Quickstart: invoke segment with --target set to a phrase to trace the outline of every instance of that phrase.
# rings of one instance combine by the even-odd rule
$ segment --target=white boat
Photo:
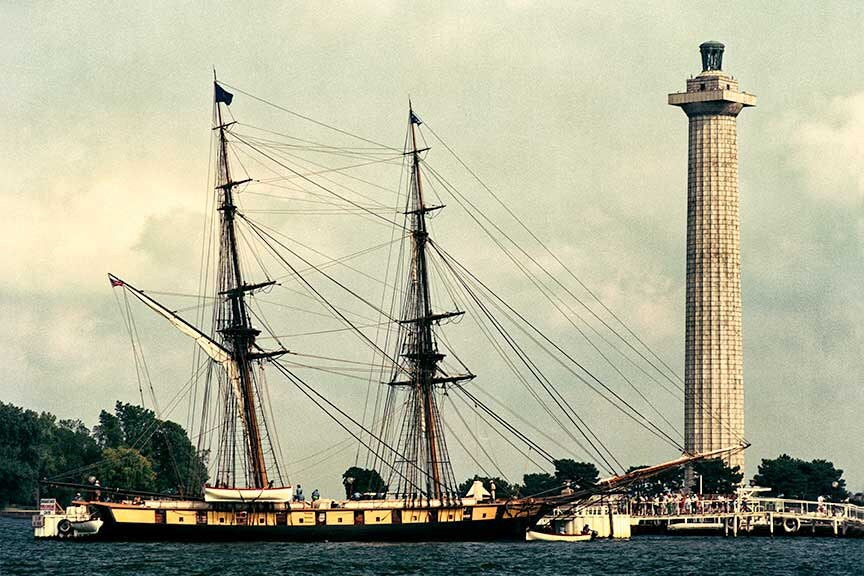
[[[225,488],[205,487],[204,492],[205,502],[291,502],[293,495],[293,487],[265,488]]]
[[[667,526],[667,531],[672,532],[688,532],[711,531],[721,531],[725,528],[722,522],[706,521],[683,521],[685,522],[671,523]]]
[[[529,530],[526,531],[526,541],[538,541],[561,542],[576,542],[589,541],[593,539],[593,534],[557,534],[545,532]]]

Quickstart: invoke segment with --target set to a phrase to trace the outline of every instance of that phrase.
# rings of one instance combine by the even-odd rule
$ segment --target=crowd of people
[[[735,497],[731,495],[701,495],[694,493],[665,493],[654,497],[636,496],[630,500],[631,514],[637,516],[674,516],[690,514],[728,513],[734,511]],[[742,501],[742,507],[747,506],[747,500]]]
[[[738,507],[736,511],[736,497],[732,495],[702,495],[695,493],[667,493],[651,497],[640,495],[629,498],[630,513],[634,516],[673,516],[706,514],[704,515],[757,511],[759,504],[751,501],[747,495],[742,496],[738,501]],[[831,515],[842,514],[842,507],[834,506],[824,496],[819,496],[815,503],[793,501],[782,504],[785,510],[794,510],[799,509],[803,512]]]

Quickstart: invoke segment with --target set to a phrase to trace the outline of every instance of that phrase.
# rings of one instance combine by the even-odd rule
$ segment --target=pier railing
[[[664,526],[670,530],[688,528],[693,529],[720,526],[727,532],[731,531],[736,535],[741,530],[767,529],[773,535],[776,525],[788,532],[797,532],[804,527],[815,533],[820,530],[829,529],[836,535],[845,534],[850,530],[859,535],[864,533],[864,507],[848,503],[839,503],[823,501],[811,501],[740,494],[736,497],[710,496],[691,498],[682,496],[659,499],[639,499],[629,502],[633,525]]]
[[[638,516],[667,517],[716,515],[721,514],[773,512],[806,516],[818,516],[844,518],[864,522],[864,507],[848,503],[821,502],[770,497],[730,498],[711,496],[688,502],[676,499],[664,500],[630,501],[631,515]]]
[[[864,523],[864,507],[859,506],[849,503],[817,502],[791,499],[757,497],[744,502],[749,502],[755,511],[782,513],[804,516],[822,516],[855,520]]]

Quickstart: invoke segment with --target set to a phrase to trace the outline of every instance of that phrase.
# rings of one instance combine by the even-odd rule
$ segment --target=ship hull
[[[470,521],[446,523],[299,527],[295,526],[246,526],[162,525],[106,522],[98,533],[87,539],[118,541],[233,541],[352,542],[479,541],[508,540],[524,540],[529,521],[523,518],[509,518],[477,522]]]
[[[440,507],[395,507],[400,503],[391,501],[371,501],[367,503],[343,502],[337,507],[297,506],[281,509],[272,505],[230,506],[187,501],[183,503],[151,502],[144,504],[95,502],[87,503],[94,519],[98,518],[102,523],[98,532],[85,535],[87,539],[122,541],[129,540],[172,541],[290,541],[304,542],[327,541],[388,542],[523,540],[527,528],[541,516],[543,505],[532,501],[515,501]],[[43,533],[45,537],[52,537],[51,531]]]

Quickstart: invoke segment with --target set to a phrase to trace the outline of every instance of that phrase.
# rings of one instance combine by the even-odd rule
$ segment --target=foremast
[[[275,473],[281,483],[281,474],[261,405],[260,391],[253,368],[263,360],[285,354],[286,350],[264,351],[255,344],[260,331],[251,325],[246,297],[250,292],[275,284],[271,281],[254,284],[244,283],[237,239],[235,189],[250,179],[236,181],[232,178],[228,150],[227,128],[232,124],[223,122],[223,104],[229,105],[234,97],[216,82],[214,76],[214,100],[213,129],[217,135],[215,187],[218,196],[219,230],[219,255],[215,281],[218,293],[214,316],[214,329],[219,338],[206,333],[134,286],[112,274],[108,276],[112,287],[122,287],[150,308],[164,317],[180,331],[193,339],[209,357],[220,364],[225,371],[227,386],[223,389],[224,397],[217,455],[218,464],[215,484],[220,487],[237,487],[238,455],[244,456],[246,486],[253,488],[268,488],[272,483],[268,475],[261,430],[266,432]],[[203,429],[198,441],[200,450],[206,433]],[[239,435],[235,426],[239,419],[242,428]],[[238,447],[238,436],[243,445]]]
[[[421,161],[417,138],[417,127],[421,122],[409,105],[410,149],[406,153],[410,158],[411,173],[407,212],[412,249],[408,289],[402,318],[399,322],[404,334],[401,343],[401,355],[406,361],[407,378],[395,376],[389,385],[409,387],[409,396],[399,438],[400,451],[408,460],[403,465],[396,494],[403,496],[415,496],[418,488],[426,498],[442,501],[459,497],[448,452],[435,388],[449,383],[472,379],[473,375],[448,376],[441,371],[439,365],[446,355],[439,352],[433,326],[444,319],[462,314],[458,312],[435,313],[432,304],[427,253],[428,237],[426,214],[443,207],[425,205],[420,165]]]
[[[236,383],[235,392],[241,394],[236,403],[243,427],[248,469],[247,481],[253,488],[266,488],[269,483],[261,437],[261,425],[256,407],[256,392],[251,366],[252,361],[262,355],[256,353],[255,339],[261,332],[252,326],[247,309],[246,293],[270,283],[248,285],[244,284],[239,257],[235,224],[237,209],[234,199],[234,194],[236,187],[250,180],[232,180],[226,131],[227,125],[223,120],[223,105],[229,105],[232,97],[214,80],[215,108],[215,128],[218,132],[217,170],[215,187],[219,196],[218,210],[220,215],[220,241],[218,275],[219,296],[224,297],[217,323],[217,330],[231,356]]]

